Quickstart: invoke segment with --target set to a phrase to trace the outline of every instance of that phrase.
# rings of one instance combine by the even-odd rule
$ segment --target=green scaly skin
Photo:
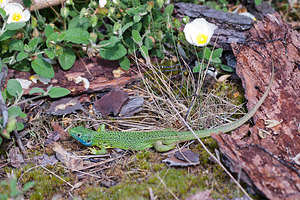
[[[101,150],[97,152],[101,154],[106,153],[106,148],[118,148],[126,150],[140,150],[153,147],[159,152],[167,151],[175,148],[176,144],[180,142],[192,140],[196,138],[192,132],[188,131],[179,132],[175,131],[162,131],[138,132],[127,131],[129,132],[117,131],[103,131],[99,132],[90,130],[80,126],[73,128],[69,129],[69,134],[84,145],[91,146],[98,146]],[[236,121],[211,129],[205,130],[195,131],[196,135],[201,138],[209,137],[211,133],[229,132],[241,126],[245,123],[252,117],[262,104],[268,95],[269,91],[270,91],[274,75],[274,71],[273,60],[272,63],[272,70],[271,79],[269,85],[267,89],[261,98],[253,108],[253,109],[246,114],[240,119]]]

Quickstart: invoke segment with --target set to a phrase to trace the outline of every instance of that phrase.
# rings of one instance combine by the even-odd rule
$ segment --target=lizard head
[[[68,133],[77,140],[84,145],[89,146],[93,146],[93,139],[92,141],[93,135],[92,136],[91,132],[87,131],[87,129],[81,126],[73,128],[72,128],[68,130]]]

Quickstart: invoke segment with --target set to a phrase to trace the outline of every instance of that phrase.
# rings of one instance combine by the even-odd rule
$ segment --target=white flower
[[[190,44],[198,46],[204,46],[208,44],[214,32],[218,27],[215,25],[208,22],[203,18],[198,18],[193,21],[193,22],[186,24],[186,25],[183,31],[184,31],[186,39]]]
[[[99,3],[100,7],[103,7],[107,4],[107,0],[99,0]]]
[[[6,5],[8,4],[8,0],[0,0],[0,8],[2,8]]]
[[[30,18],[30,12],[28,10],[24,10],[23,6],[17,3],[8,3],[4,8],[5,11],[7,15],[9,15],[7,22],[8,24],[14,22],[27,22]]]

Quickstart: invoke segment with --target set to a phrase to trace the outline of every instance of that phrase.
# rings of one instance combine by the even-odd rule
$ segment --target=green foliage
[[[71,93],[70,92],[68,89],[67,89],[59,87],[53,87],[49,90],[48,95],[52,98],[57,98],[65,96]]]
[[[71,68],[75,62],[76,58],[76,57],[75,53],[73,49],[68,47],[64,47],[66,48],[63,48],[63,53],[60,55],[58,57],[59,62],[62,68],[62,69],[67,70]]]
[[[261,4],[262,0],[255,0],[255,3],[257,6]]]
[[[15,79],[10,79],[7,84],[7,92],[12,96],[16,98],[17,98],[17,97],[22,95],[22,87],[20,83]]]
[[[54,77],[54,71],[52,65],[42,58],[38,58],[33,61],[32,61],[31,65],[33,70],[34,70],[34,72],[45,78],[50,78],[50,79]]]
[[[23,194],[33,187],[35,184],[35,182],[31,181],[28,182],[24,184],[23,188],[20,190],[18,188],[17,183],[17,179],[14,173],[12,172],[13,173],[8,175],[8,180],[2,180],[0,183],[0,192],[1,190],[0,196],[0,200],[13,199],[23,199]],[[1,136],[0,138],[1,140]]]

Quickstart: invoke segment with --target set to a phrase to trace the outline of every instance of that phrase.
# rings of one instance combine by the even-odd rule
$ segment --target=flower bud
[[[91,16],[90,21],[91,25],[93,28],[96,27],[96,26],[98,22],[98,17],[96,15],[92,15],[94,16]]]
[[[92,43],[96,43],[98,35],[96,34],[98,33],[95,33],[91,32],[90,35],[90,41],[91,39]]]
[[[97,2],[93,1],[91,3],[90,1],[89,7],[93,8],[97,8],[98,6]]]
[[[62,17],[66,19],[68,16],[70,12],[69,8],[64,6],[64,7],[61,8],[60,12]]]

